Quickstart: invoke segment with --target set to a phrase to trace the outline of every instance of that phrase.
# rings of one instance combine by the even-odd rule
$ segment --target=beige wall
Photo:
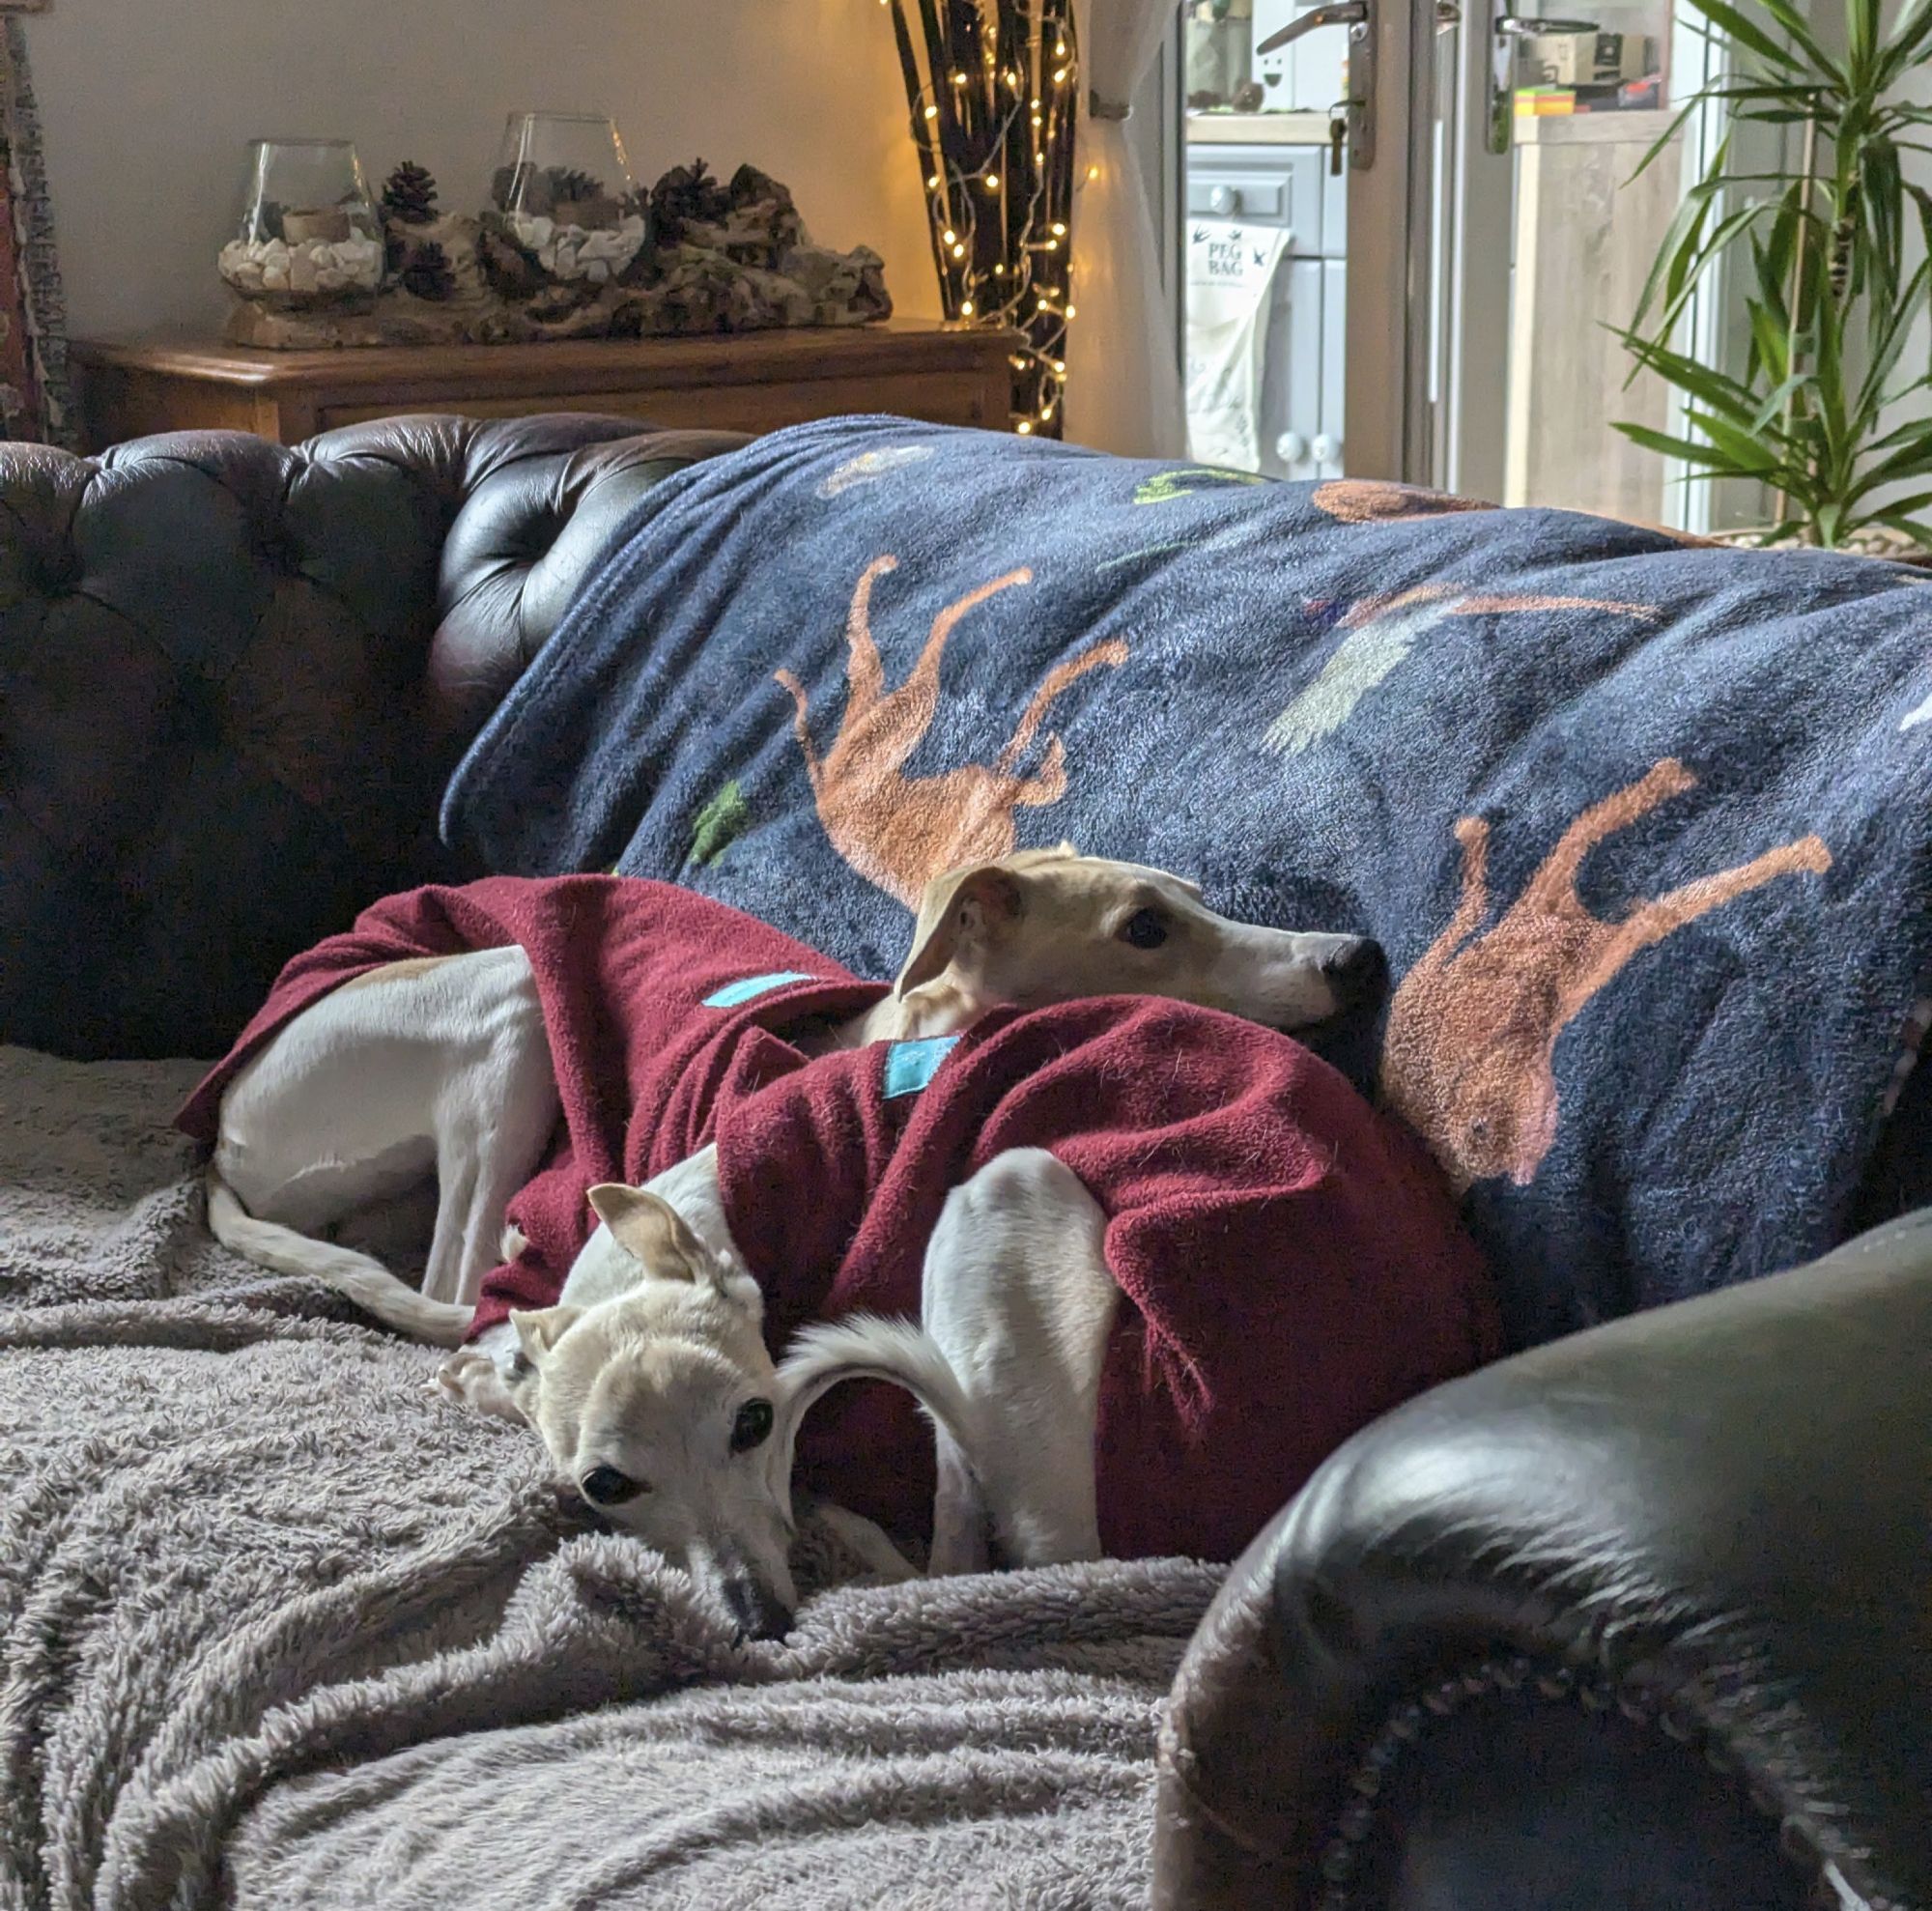
[[[866,242],[880,250],[900,311],[932,315],[938,307],[890,29],[875,0],[53,0],[53,11],[27,24],[74,336],[217,323],[225,302],[213,262],[236,211],[245,140],[274,132],[354,137],[374,181],[404,157],[431,167],[450,206],[480,206],[506,112],[516,108],[606,110],[620,122],[636,170],[647,180],[700,154],[724,175],[748,158],[791,184],[814,237],[840,246]]]

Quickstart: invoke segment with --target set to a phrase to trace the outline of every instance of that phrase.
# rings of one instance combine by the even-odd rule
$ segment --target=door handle
[[[1337,25],[1366,26],[1369,18],[1368,0],[1330,0],[1330,4],[1319,5],[1303,13],[1255,47],[1256,54],[1264,54],[1279,49],[1321,28]]]
[[[1497,17],[1493,24],[1493,31],[1498,37],[1519,38],[1548,35],[1594,34],[1601,32],[1601,22],[1562,18],[1550,18],[1504,14]]]
[[[1376,93],[1374,10],[1377,0],[1328,0],[1307,10],[1257,45],[1254,52],[1261,55],[1281,48],[1322,27],[1345,26],[1348,30],[1350,97],[1337,104],[1345,125],[1349,166],[1364,171],[1374,164],[1376,145]],[[1441,4],[1453,4],[1455,0],[1438,0],[1438,16]]]

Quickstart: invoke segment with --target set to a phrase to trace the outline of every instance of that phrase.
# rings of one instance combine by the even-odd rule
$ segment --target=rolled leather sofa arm
[[[1660,1906],[1932,1905],[1932,1210],[1921,1210],[1796,1270],[1576,1335],[1433,1391],[1367,1430],[1334,1456],[1236,1565],[1182,1662],[1162,1738],[1155,1857],[1157,1905],[1375,1907]]]

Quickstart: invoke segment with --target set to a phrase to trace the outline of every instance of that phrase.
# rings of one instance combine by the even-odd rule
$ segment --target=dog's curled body
[[[223,1098],[251,1062],[309,1007],[360,979],[439,958],[496,950],[522,950],[538,1001],[562,1127],[547,1154],[540,1148],[517,1180],[539,1211],[554,1196],[568,1210],[573,1235],[552,1227],[526,1254],[531,1278],[554,1297],[592,1224],[582,1191],[595,1182],[624,1179],[653,1131],[704,1132],[715,1097],[729,1083],[736,1092],[802,1064],[803,1052],[768,1031],[860,1013],[889,992],[885,984],[863,983],[835,961],[741,912],[665,883],[587,875],[540,879],[495,877],[461,886],[432,885],[387,898],[361,912],[354,926],[291,961],[230,1052],[194,1090],[176,1120],[189,1135],[213,1146],[221,1133]]]
[[[1216,1012],[1147,998],[1103,998],[1027,1012],[997,1011],[947,1043],[890,1043],[817,1058],[758,1083],[725,1084],[701,1130],[660,1130],[633,1165],[636,1182],[714,1141],[724,1221],[763,1295],[765,1338],[775,1351],[807,1326],[863,1313],[918,1320],[924,1257],[950,1193],[997,1161],[1043,1149],[1066,1166],[1104,1211],[1106,1268],[1124,1298],[1106,1344],[1094,1457],[1100,1538],[1108,1555],[1233,1557],[1327,1453],[1375,1415],[1499,1351],[1487,1274],[1424,1153],[1299,1042]],[[924,1531],[934,1501],[931,1438],[905,1392],[868,1383],[835,1391],[804,1424],[796,1483],[907,1535]],[[531,1277],[562,1250],[546,1233],[582,1234],[582,1197],[553,1209],[520,1201],[514,1211],[539,1257],[490,1277],[476,1318],[477,1331],[558,1298]]]
[[[937,1230],[999,1228],[1002,1162],[1060,1164],[1103,1228],[1106,1272],[1124,1298],[1107,1328],[1094,1451],[1100,1535],[1109,1554],[1233,1555],[1328,1450],[1378,1412],[1495,1351],[1484,1272],[1434,1171],[1334,1073],[1293,1040],[1217,1010],[1143,997],[1105,996],[981,1015],[958,1038],[889,1040],[821,1054],[814,1034],[867,1015],[890,993],[740,912],[668,885],[588,876],[540,880],[502,878],[389,898],[287,969],[263,1011],[182,1112],[188,1132],[233,1147],[223,1100],[281,1030],[326,994],[366,974],[489,951],[522,952],[540,1011],[561,1124],[548,1149],[533,1139],[506,1212],[523,1249],[488,1277],[469,1333],[555,1301],[596,1223],[585,1193],[595,1184],[654,1182],[716,1143],[723,1219],[761,1295],[763,1348],[776,1355],[800,1327],[863,1312],[919,1318],[922,1260]],[[931,1440],[903,1394],[874,1384],[832,1393],[803,1429],[800,1482],[904,1534],[922,1531],[933,1510]],[[461,1335],[474,1284],[433,1303]],[[924,920],[895,1004],[930,959]],[[1015,877],[1003,872],[970,909],[996,907]],[[983,1186],[991,1206],[976,1219],[970,1196]],[[1078,967],[1082,944],[1055,957]]]

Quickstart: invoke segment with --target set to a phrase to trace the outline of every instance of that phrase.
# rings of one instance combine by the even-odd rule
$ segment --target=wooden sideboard
[[[1011,335],[896,319],[864,328],[798,328],[735,335],[462,347],[432,346],[280,353],[179,338],[74,342],[83,436],[90,450],[159,431],[238,428],[289,444],[334,427],[405,414],[434,412],[496,418],[562,411],[614,414],[667,426],[761,431],[844,413],[889,413],[934,422],[1006,429],[1009,414]]]

